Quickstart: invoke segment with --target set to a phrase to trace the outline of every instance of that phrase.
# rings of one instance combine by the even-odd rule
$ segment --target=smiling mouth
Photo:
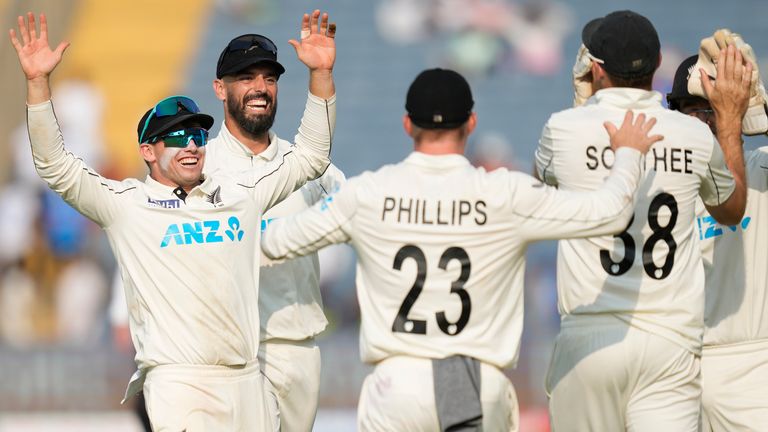
[[[266,114],[270,105],[267,98],[263,97],[255,97],[248,100],[244,103],[244,111],[247,113],[262,114]]]
[[[187,167],[193,167],[197,165],[198,163],[198,159],[196,158],[190,157],[186,157],[181,159],[180,158],[179,162],[182,166]]]

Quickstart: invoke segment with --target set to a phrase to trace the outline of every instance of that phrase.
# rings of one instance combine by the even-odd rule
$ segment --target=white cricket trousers
[[[359,432],[435,432],[440,430],[434,392],[432,359],[398,356],[383,360],[376,365],[374,371],[366,377],[362,386],[358,408],[358,417],[357,424]],[[516,432],[519,428],[519,408],[513,385],[503,372],[494,366],[480,362],[481,384],[481,403],[483,415],[483,432]]]
[[[706,432],[748,432],[768,431],[768,340],[763,340],[732,345],[712,346],[705,346],[702,355],[701,365],[703,394],[702,399],[702,430]]]
[[[308,432],[312,430],[316,415],[319,395],[321,359],[320,350],[316,344],[315,338],[300,341],[277,339],[271,339],[260,343],[258,357],[263,372],[267,379],[267,390],[274,399],[279,411],[280,432]]]
[[[275,413],[271,411],[268,405],[263,376],[257,361],[253,361],[244,366],[174,365],[163,365],[154,367],[147,373],[144,390],[147,411],[154,432],[239,432],[270,431],[275,430]]]
[[[581,317],[564,321],[556,340],[545,386],[549,399],[549,412],[553,432],[618,431],[643,432],[698,432],[701,394],[700,373],[700,358],[682,347],[664,338],[630,326],[611,315],[598,317]]]

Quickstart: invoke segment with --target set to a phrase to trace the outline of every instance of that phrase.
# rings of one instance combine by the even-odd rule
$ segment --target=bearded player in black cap
[[[697,225],[706,277],[704,344],[701,357],[702,393],[702,431],[726,432],[738,430],[762,430],[768,418],[768,297],[768,268],[766,264],[766,224],[768,220],[768,145],[745,153],[745,170],[748,187],[746,210],[741,222],[732,226],[720,226],[706,211],[702,203],[697,203]],[[667,96],[669,107],[707,123],[714,132],[716,125],[716,111],[707,99],[693,95],[688,90],[689,80],[697,78],[695,67],[699,56],[694,55],[682,62],[675,75],[672,90]]]
[[[723,100],[716,118],[719,144],[703,122],[663,108],[661,94],[652,90],[653,76],[661,61],[659,36],[648,19],[631,11],[617,11],[588,23],[581,34],[583,43],[574,66],[575,108],[553,114],[545,126],[536,155],[537,175],[547,183],[569,192],[595,190],[616,160],[601,126],[604,121],[617,121],[626,109],[657,117],[656,129],[665,139],[654,145],[643,161],[644,173],[630,223],[618,235],[560,241],[558,251],[558,305],[561,316],[561,330],[556,342],[546,382],[552,426],[554,431],[698,431],[701,389],[699,372],[704,309],[704,277],[695,224],[695,203],[700,196],[714,218],[724,223],[739,223],[745,208],[745,189],[741,151],[741,119],[747,108],[751,65],[743,66],[741,54],[733,48],[721,52],[717,88],[704,78],[710,100]]]
[[[259,363],[268,380],[268,387],[278,402],[281,432],[308,432],[312,430],[319,397],[321,357],[315,338],[328,325],[322,305],[318,256],[313,255],[279,263],[264,262],[260,272],[259,285],[260,332]],[[233,172],[265,166],[293,150],[293,144],[279,137],[271,130],[278,108],[278,82],[285,69],[278,61],[276,45],[267,37],[257,34],[245,34],[232,39],[222,51],[218,60],[213,88],[224,109],[224,120],[218,135],[210,141],[204,169],[206,173]],[[290,42],[296,51],[298,59],[309,69],[310,83],[307,104],[322,107],[335,104],[335,96],[317,92],[323,88],[313,84],[331,77],[335,58],[335,24],[329,21],[328,14],[316,10],[303,16],[301,38]],[[339,187],[345,178],[340,170],[331,164],[322,176],[309,182],[263,215],[263,223],[304,210]],[[336,118],[329,116],[326,128],[333,132]]]
[[[413,142],[413,152],[403,161],[349,180],[339,191],[299,215],[271,222],[263,236],[262,249],[271,258],[294,258],[333,243],[350,242],[358,256],[357,287],[361,313],[361,360],[376,367],[363,384],[358,409],[359,431],[423,431],[454,430],[517,431],[520,425],[514,387],[501,370],[516,365],[523,322],[523,271],[527,244],[533,240],[615,233],[628,223],[632,199],[639,178],[641,154],[661,136],[646,136],[653,124],[640,115],[634,124],[630,113],[619,131],[612,125],[606,126],[618,151],[615,167],[601,190],[577,195],[548,187],[527,175],[501,169],[491,172],[473,167],[464,156],[465,145],[477,122],[470,86],[462,76],[452,70],[430,69],[419,74],[408,89],[402,126]]]

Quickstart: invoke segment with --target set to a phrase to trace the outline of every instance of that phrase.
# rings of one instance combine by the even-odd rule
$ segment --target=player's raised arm
[[[21,15],[17,19],[19,30],[18,35],[14,29],[9,29],[10,39],[12,44],[17,53],[20,64],[27,81],[27,103],[31,105],[41,103],[51,99],[49,80],[50,75],[61,61],[64,52],[69,45],[69,42],[62,41],[53,51],[50,46],[48,40],[47,20],[44,14],[40,14],[40,30],[38,35],[36,28],[35,15],[29,11],[26,21]]]
[[[750,80],[753,68],[751,62],[744,62],[740,51],[735,46],[731,45],[721,50],[720,57],[721,61],[717,62],[717,87],[703,70],[699,71],[703,88],[716,115],[716,135],[722,151],[726,165],[733,176],[735,183],[735,188],[731,195],[721,205],[713,206],[707,206],[707,210],[719,222],[730,225],[736,224],[740,222],[746,206],[746,184],[743,151],[742,128],[742,120],[748,108],[750,91]]]
[[[329,21],[328,13],[322,13],[318,10],[314,10],[311,15],[305,13],[302,19],[300,41],[293,39],[289,41],[296,51],[298,59],[308,67],[310,75],[309,89],[312,94],[323,99],[328,99],[335,94],[335,87],[332,74],[336,56],[336,46],[335,42],[336,24]]]
[[[648,118],[642,113],[635,117],[632,111],[627,111],[621,126],[617,127],[609,122],[603,123],[616,156],[610,175],[599,190],[587,192],[578,192],[559,190],[553,187],[532,183],[524,189],[518,190],[514,195],[520,200],[515,206],[515,212],[525,219],[526,227],[524,234],[531,240],[586,237],[616,233],[625,228],[633,214],[633,199],[641,177],[641,159],[653,144],[662,140],[663,136],[650,133],[656,122],[654,118]]]
[[[309,254],[329,245],[349,241],[349,235],[344,229],[345,225],[351,220],[358,208],[357,195],[358,186],[362,183],[360,179],[354,179],[344,185],[338,192],[328,196],[318,202],[312,207],[292,216],[278,219],[270,223],[262,234],[261,241],[262,252],[270,259],[277,259],[292,258]]]
[[[51,49],[48,42],[47,20],[44,14],[39,14],[40,29],[38,34],[34,14],[28,13],[26,18],[18,16],[19,33],[12,29],[9,33],[27,83],[27,124],[35,167],[40,177],[68,203],[87,217],[104,226],[108,225],[118,210],[119,205],[108,180],[101,177],[86,166],[84,162],[65,150],[62,134],[52,108],[50,84],[50,75],[61,61],[64,50],[70,45],[66,42],[61,42],[55,50]]]

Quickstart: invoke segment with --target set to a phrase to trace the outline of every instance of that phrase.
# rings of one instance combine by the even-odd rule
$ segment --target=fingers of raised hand
[[[22,42],[23,45],[28,45],[30,41],[29,33],[27,27],[26,22],[23,16],[18,16],[17,21],[17,22],[19,29],[19,33],[21,34]]]
[[[327,13],[323,13],[320,22],[320,32],[321,34],[325,34],[327,33],[328,25],[328,15]]]
[[[37,38],[36,31],[35,15],[32,12],[28,12],[29,32],[30,38],[33,43]]]
[[[304,39],[310,36],[311,32],[310,22],[310,18],[309,14],[304,13],[302,20],[301,31],[301,36],[300,34],[301,39]]]
[[[603,125],[609,135],[610,138],[613,138],[615,134],[616,134],[618,130],[616,126],[612,123],[607,121],[603,123]]]
[[[622,125],[622,127],[629,126],[633,125],[634,113],[630,110],[628,110],[625,114]]]

